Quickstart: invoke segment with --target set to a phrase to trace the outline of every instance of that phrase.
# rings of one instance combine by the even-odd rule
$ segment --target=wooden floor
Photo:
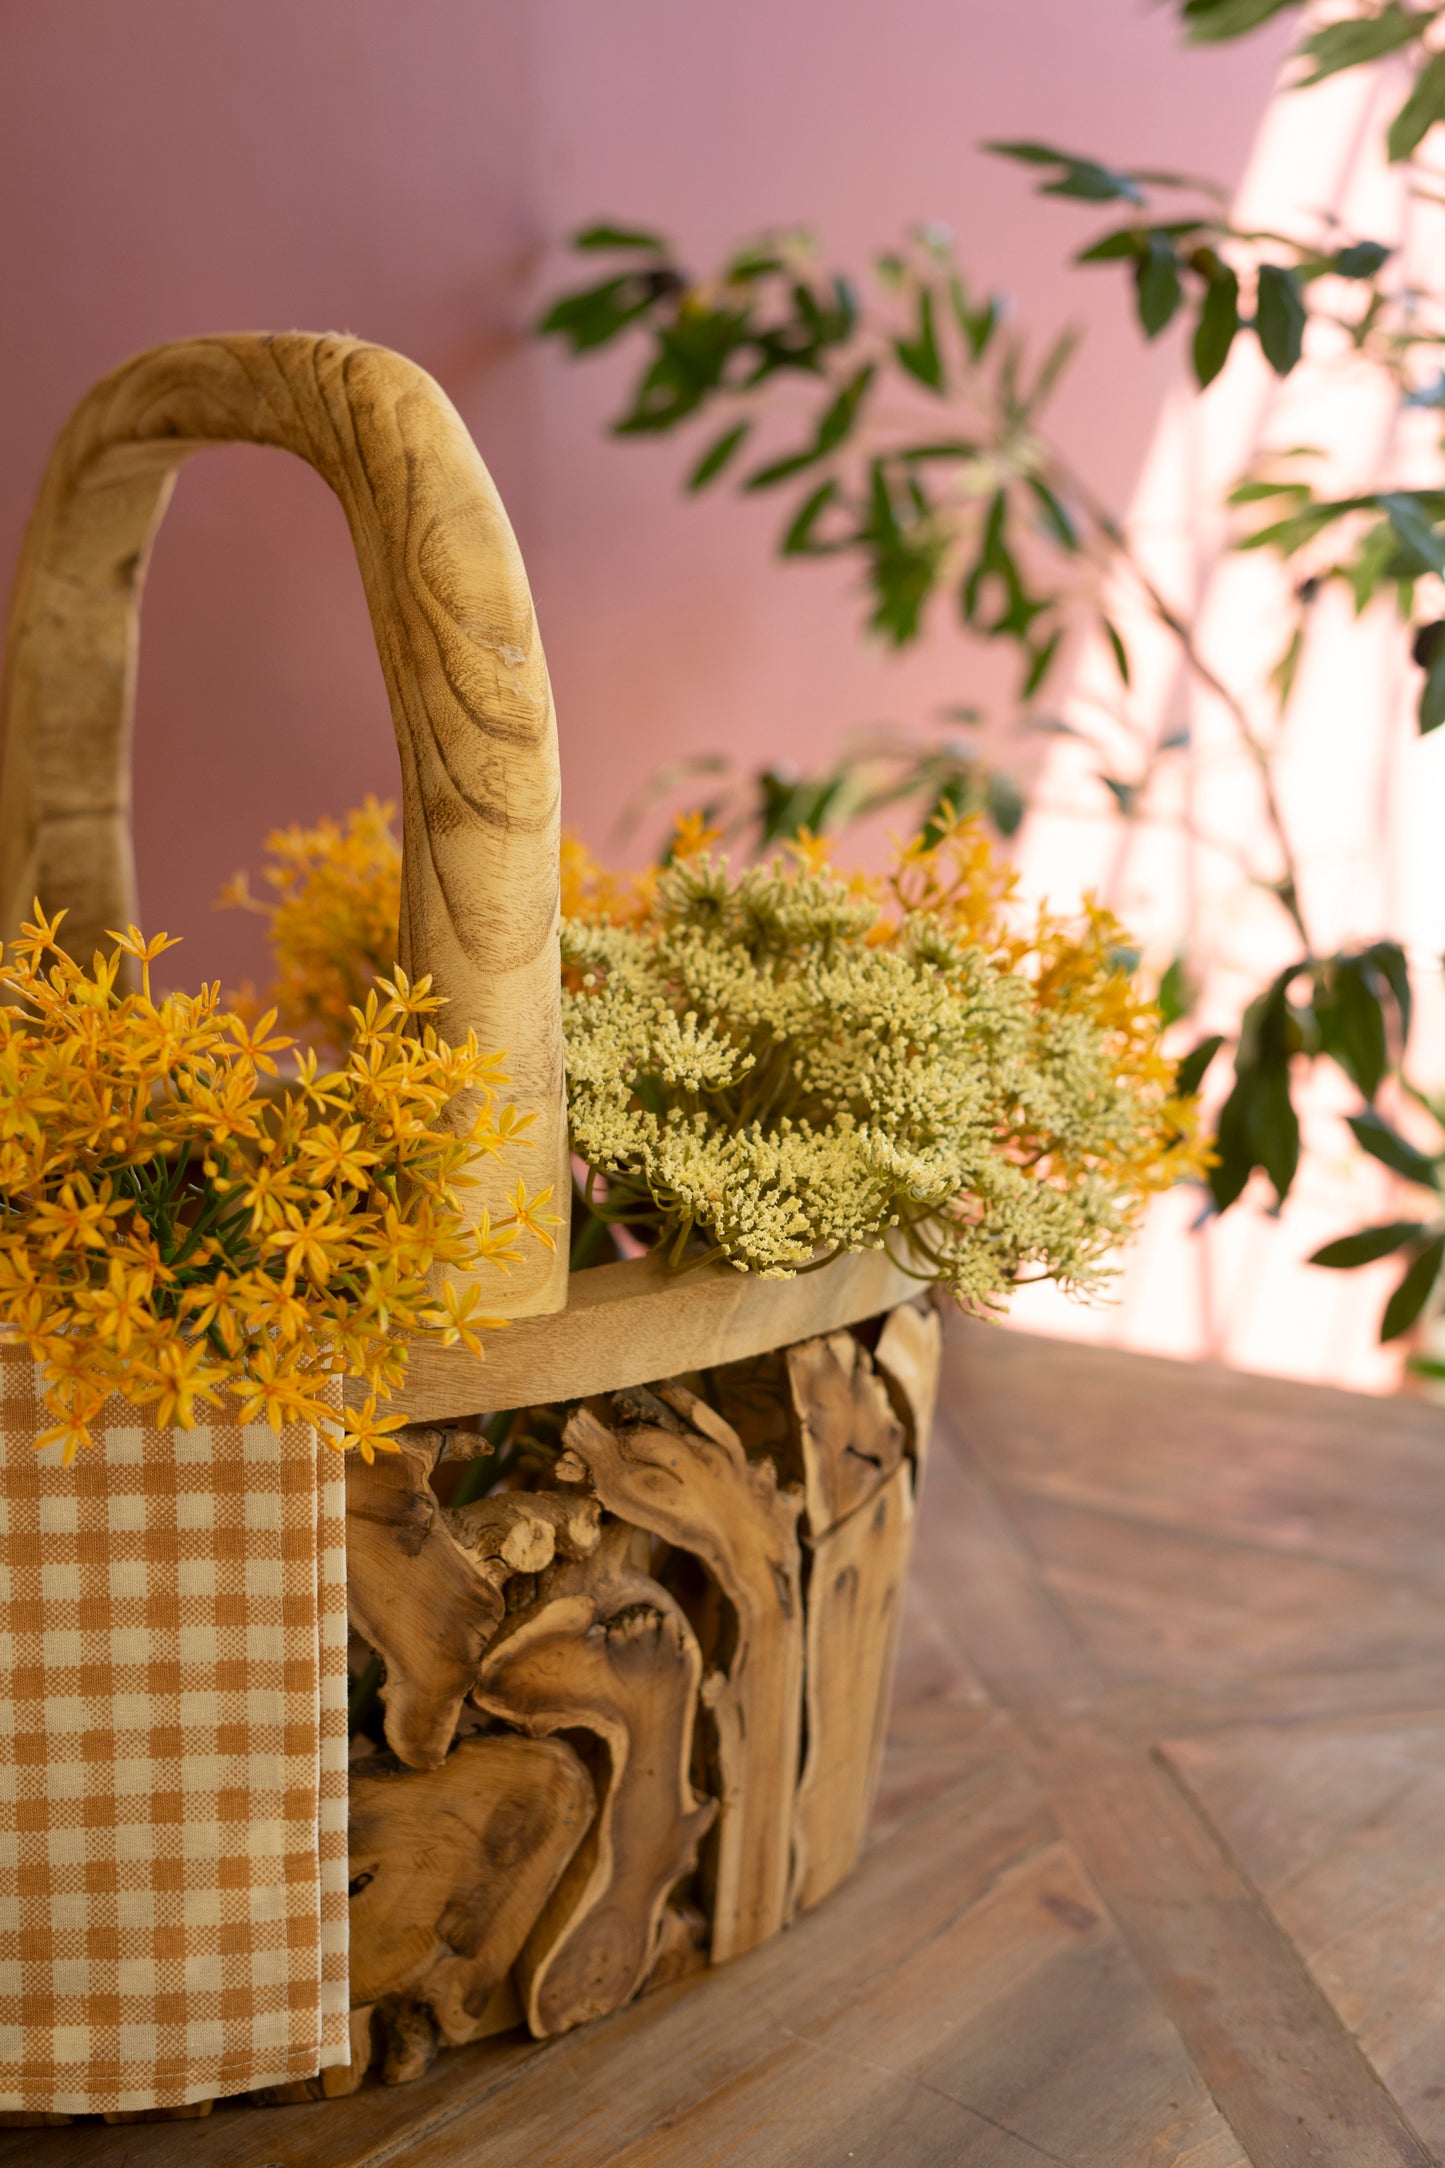
[[[382,2162],[486,2168],[1038,2168],[1369,2168],[1445,2161],[1445,1413],[959,1326],[952,1331],[940,1421],[920,1508],[919,1543],[889,1757],[870,1850],[852,1883],[768,1948],[544,2048],[513,2039],[447,2055],[420,2085],[300,2108],[218,2110],[208,2121],[6,2134],[0,2168],[379,2168]]]

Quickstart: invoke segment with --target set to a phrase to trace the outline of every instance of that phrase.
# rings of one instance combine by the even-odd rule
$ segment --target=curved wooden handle
[[[398,958],[410,973],[430,972],[449,1003],[439,1022],[450,1038],[474,1029],[483,1047],[505,1048],[515,1098],[538,1115],[524,1171],[530,1190],[550,1181],[563,1214],[570,1194],[557,959],[559,764],[549,683],[522,560],[497,492],[459,416],[432,378],[400,355],[347,337],[292,333],[205,338],[152,349],[103,379],[78,406],[54,448],[23,551],[12,605],[0,719],[0,933],[12,937],[37,895],[48,910],[67,907],[67,945],[86,958],[111,929],[138,920],[130,820],[130,746],[140,599],[150,547],[181,461],[208,444],[242,441],[284,448],[309,461],[342,501],[359,561],[394,720],[402,771],[405,858]],[[486,1282],[488,1309],[523,1316],[566,1306],[566,1230],[553,1257],[529,1244],[526,1264]],[[500,1216],[505,1185],[492,1161],[467,1200]]]

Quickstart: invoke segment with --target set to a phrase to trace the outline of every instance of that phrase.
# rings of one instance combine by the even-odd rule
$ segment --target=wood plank
[[[1035,1559],[1042,1580],[1100,1668],[1116,1679],[1208,1679],[1222,1683],[1262,1674],[1340,1668],[1381,1670],[1432,1655],[1445,1662],[1445,1593],[1303,1553],[1269,1550],[1158,1521],[1141,1525],[1098,1509],[1017,1494],[1007,1502],[1008,1516]]]
[[[1307,1553],[1445,1588],[1445,1519],[1438,1511],[1440,1417],[1428,1402],[1385,1399],[1101,1348],[1068,1345],[956,1319],[948,1330],[948,1398],[982,1462],[1006,1495],[1023,1490],[1120,1514],[1245,1540],[1258,1547]],[[1362,1453],[1370,1459],[1370,1481],[1360,1481]]]
[[[1445,2097],[1441,2046],[1445,2025],[1445,1713],[1409,1725],[1384,1717],[1345,1725],[1275,1725],[1168,1743],[1167,1758],[1252,1880],[1323,1990],[1427,2145],[1445,2157]]]
[[[1111,1740],[1086,1712],[1102,1698],[1098,1664],[1071,1631],[1055,1594],[982,1472],[945,1422],[940,1424],[930,1476],[932,1509],[920,1532],[920,1553],[953,1574],[952,1624],[990,1691],[1024,1723],[1065,1833],[1102,1895],[1148,1981],[1256,2168],[1290,2168],[1310,2157],[1344,2168],[1424,2167],[1429,2158],[1279,1929],[1172,1781],[1148,1753]],[[1064,1450],[1069,1404],[1062,1398],[1057,1421]],[[1315,2153],[1300,2150],[1306,2133]]]
[[[740,2078],[715,2089],[688,2119],[685,2137],[663,2126],[611,2156],[615,2168],[716,2168],[745,2160],[751,2168],[828,2168],[842,2157],[914,2168],[1139,2168],[1164,2160],[1211,2168],[1239,2168],[1247,2159],[1191,2067],[1066,1845],[1056,1842],[1008,1870],[982,1898],[898,1966],[876,1972],[830,2021],[818,2023],[805,2006],[787,2013],[769,2054]]]
[[[1102,1742],[1094,1726],[1081,1726],[1048,1756],[1049,1789],[1061,1821],[1146,1977],[1256,2168],[1295,2168],[1305,2160],[1336,2168],[1431,2168],[1431,2157],[1379,2081],[1294,1949],[1199,1815],[1153,1756]]]
[[[486,1410],[581,1398],[737,1361],[880,1314],[914,1295],[917,1286],[880,1251],[864,1251],[792,1280],[763,1280],[716,1264],[674,1274],[654,1256],[601,1266],[571,1276],[566,1309],[555,1315],[515,1319],[503,1333],[489,1335],[482,1359],[461,1350],[419,1345],[410,1354],[405,1385],[391,1405],[416,1422],[439,1422]]]
[[[766,2069],[786,2029],[823,2027],[874,1981],[887,1978],[978,1904],[1009,1870],[1056,1844],[1056,1832],[1037,1788],[1016,1764],[984,1766],[868,1855],[849,1889],[797,1921],[787,1933],[718,1972],[646,2000],[595,2027],[567,2036],[533,2072],[518,2070],[504,2092],[396,2157],[439,2168],[596,2168],[626,2156],[623,2148],[646,2141],[672,2145],[676,2168],[696,2168],[692,2121],[696,2106],[752,2069]],[[846,2126],[834,2124],[832,2162],[847,2159]],[[731,2156],[753,2168],[751,2153]]]
[[[911,1467],[902,1464],[872,1498],[814,1542],[807,1586],[804,1677],[806,1753],[794,1803],[792,1907],[808,1909],[840,1884],[854,1866],[877,1788],[914,1520]]]

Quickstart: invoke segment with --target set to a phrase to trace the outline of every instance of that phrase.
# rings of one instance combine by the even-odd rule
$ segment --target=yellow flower
[[[401,1415],[378,1415],[376,1396],[372,1393],[361,1410],[347,1409],[339,1445],[341,1449],[355,1449],[366,1463],[372,1464],[376,1450],[393,1452],[399,1449],[393,1433],[405,1421]],[[333,1442],[329,1434],[326,1442]]]
[[[300,1144],[300,1153],[308,1162],[307,1174],[316,1183],[343,1183],[364,1191],[370,1184],[370,1169],[375,1166],[380,1154],[361,1145],[362,1127],[359,1122],[347,1125],[344,1131],[331,1124],[318,1125]]]
[[[505,1224],[520,1231],[530,1233],[550,1251],[556,1248],[548,1228],[560,1224],[560,1215],[543,1210],[553,1194],[552,1185],[548,1185],[529,1199],[523,1181],[519,1178],[514,1192],[508,1200],[513,1209],[509,1219]]]
[[[55,1259],[63,1249],[75,1246],[104,1249],[112,1216],[108,1191],[95,1196],[85,1176],[64,1181],[56,1199],[38,1202],[32,1216],[33,1233],[45,1244],[47,1255]]]
[[[67,1460],[92,1438],[96,1416],[115,1393],[163,1425],[191,1428],[202,1409],[234,1395],[242,1419],[336,1425],[323,1388],[337,1374],[358,1379],[375,1404],[403,1383],[409,1341],[429,1338],[478,1348],[488,1321],[472,1288],[435,1299],[427,1283],[435,1267],[506,1268],[520,1237],[545,1239],[544,1196],[517,1195],[523,1223],[468,1228],[455,1198],[478,1144],[444,1124],[446,1106],[461,1093],[488,1151],[507,1153],[527,1120],[498,1102],[501,1064],[474,1043],[449,1048],[426,1020],[440,1004],[428,981],[394,973],[378,987],[356,987],[343,1066],[323,1074],[313,1050],[299,1057],[295,1084],[263,1085],[285,1048],[268,1015],[247,1026],[222,1007],[218,986],[154,997],[149,966],[171,943],[129,929],[85,970],[57,948],[58,924],[37,913],[0,965],[0,1323],[21,1334],[41,1369],[45,1403]],[[394,1420],[377,1416],[365,1432],[375,1445]],[[128,991],[120,969],[138,963],[140,990]]]

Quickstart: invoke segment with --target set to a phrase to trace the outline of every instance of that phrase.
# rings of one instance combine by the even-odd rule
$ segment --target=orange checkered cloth
[[[303,1425],[282,1432],[212,1421],[191,1432],[155,1431],[117,1398],[70,1469],[32,1442],[48,1426],[27,1352],[0,1344],[0,2108],[74,2114],[175,2106],[306,2076],[348,2059],[345,1535],[342,1462]]]

